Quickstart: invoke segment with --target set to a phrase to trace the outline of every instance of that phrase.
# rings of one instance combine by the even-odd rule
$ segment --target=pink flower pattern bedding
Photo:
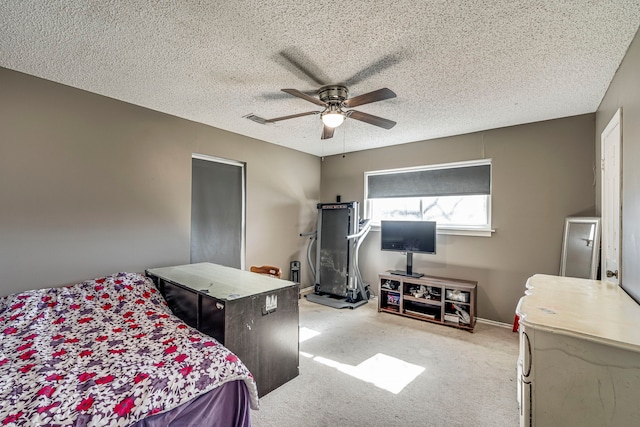
[[[121,273],[67,287],[29,291],[0,298],[0,425],[102,425],[125,426],[151,415],[167,411],[229,381],[244,380],[250,392],[252,409],[259,408],[256,385],[250,372],[235,355],[212,338],[186,325],[171,313],[161,295],[147,278],[138,274]]]

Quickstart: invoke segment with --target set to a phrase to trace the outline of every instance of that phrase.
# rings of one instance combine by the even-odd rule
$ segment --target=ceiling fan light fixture
[[[326,111],[321,114],[322,122],[326,126],[332,128],[336,128],[341,125],[344,120],[344,114],[340,108],[340,106],[333,103],[330,103],[327,107]]]
[[[345,117],[343,112],[339,110],[331,110],[322,114],[321,118],[324,124],[325,125],[332,128],[335,128],[341,125],[344,121]]]

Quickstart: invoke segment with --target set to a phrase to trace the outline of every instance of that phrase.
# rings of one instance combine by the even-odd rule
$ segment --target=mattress
[[[133,425],[146,426],[165,425],[180,418],[180,424],[205,425],[250,425],[249,408],[258,409],[259,403],[255,381],[247,368],[234,354],[212,338],[190,327],[172,314],[160,294],[147,277],[133,273],[120,273],[61,288],[52,288],[29,291],[0,298],[0,422],[4,425]]]

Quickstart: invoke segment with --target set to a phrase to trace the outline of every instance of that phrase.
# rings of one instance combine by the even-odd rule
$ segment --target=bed
[[[172,314],[160,294],[147,277],[133,273],[121,273],[71,286],[28,291],[0,298],[0,425],[100,425],[153,427],[170,425],[250,426],[250,409],[258,409],[259,403],[255,381],[245,365],[231,352],[215,340],[188,326]]]

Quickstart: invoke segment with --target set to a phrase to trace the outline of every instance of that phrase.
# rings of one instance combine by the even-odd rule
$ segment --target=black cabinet
[[[175,314],[189,325],[213,337],[239,357],[252,373],[257,383],[259,396],[264,395],[297,376],[299,372],[299,332],[298,287],[295,283],[241,270],[207,263],[188,265],[147,270],[147,274],[154,282]]]

